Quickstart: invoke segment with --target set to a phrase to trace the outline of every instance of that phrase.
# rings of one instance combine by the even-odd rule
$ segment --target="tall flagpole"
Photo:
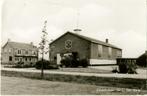
[[[146,25],[145,23],[146,27],[146,31],[145,29],[146,33],[146,51],[145,52],[146,60],[145,64],[146,62],[146,67],[147,67],[147,0],[146,0],[145,4],[146,2],[145,6],[146,8],[145,12],[146,12],[145,16],[146,14]],[[147,79],[146,81],[146,89],[147,87]],[[147,70],[146,73],[147,74]],[[146,76],[147,76],[147,75],[146,75]]]
[[[146,10],[145,9],[146,12],[146,56],[147,54],[147,0],[146,1],[146,6],[145,4]]]

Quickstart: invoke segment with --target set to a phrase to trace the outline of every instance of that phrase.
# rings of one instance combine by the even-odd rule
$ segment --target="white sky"
[[[47,20],[48,22],[47,24],[48,40],[55,39],[67,31],[72,31],[76,28],[77,16],[77,11],[78,9],[80,14],[79,17],[79,26],[82,30],[80,34],[94,38],[100,40],[105,41],[106,38],[109,38],[109,42],[123,49],[123,57],[137,57],[145,52],[146,46],[146,6],[145,0],[3,0],[2,9],[2,45],[7,42],[9,37],[12,41],[27,42],[26,43],[34,42],[37,46],[41,39],[41,29],[42,31],[44,21]]]

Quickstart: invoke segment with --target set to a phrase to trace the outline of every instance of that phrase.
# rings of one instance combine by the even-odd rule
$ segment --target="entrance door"
[[[60,65],[61,63],[60,64],[61,58],[60,54],[57,54],[57,64]]]

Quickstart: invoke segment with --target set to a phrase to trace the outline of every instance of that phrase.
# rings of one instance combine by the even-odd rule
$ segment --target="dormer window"
[[[21,54],[21,50],[18,50],[18,54]]]

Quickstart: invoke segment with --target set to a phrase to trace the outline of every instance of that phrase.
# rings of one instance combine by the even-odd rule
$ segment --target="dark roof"
[[[23,43],[18,42],[14,42],[8,41],[3,47],[3,48],[8,44],[12,47],[10,48],[14,48],[25,49],[36,50],[37,48],[37,47],[31,44]]]
[[[77,36],[85,40],[95,43],[107,46],[112,47],[118,49],[122,49],[120,48],[119,48],[111,44],[98,40],[85,36],[78,34],[70,32],[67,32],[52,42],[49,44],[51,44],[60,38],[67,34],[71,34],[75,36]]]
[[[144,52],[146,53],[144,53],[137,58],[143,57],[147,57],[147,51]]]

